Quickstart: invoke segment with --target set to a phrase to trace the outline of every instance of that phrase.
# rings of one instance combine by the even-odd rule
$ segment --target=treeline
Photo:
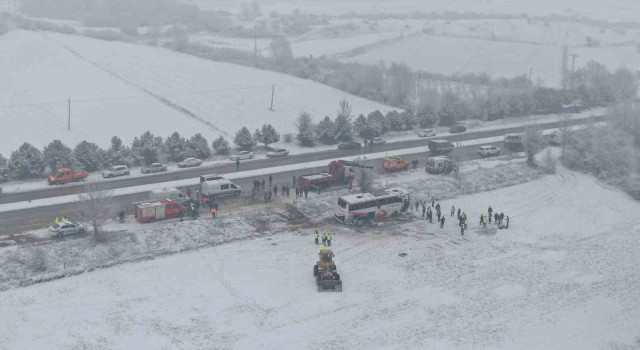
[[[115,165],[145,165],[165,159],[172,161],[180,161],[188,157],[193,157],[205,159],[211,156],[212,151],[206,139],[199,133],[187,139],[183,138],[179,133],[175,132],[164,140],[148,131],[133,140],[131,146],[126,146],[118,136],[112,136],[109,149],[103,149],[94,143],[86,141],[80,142],[72,149],[59,140],[54,140],[41,150],[26,142],[16,150],[12,152],[8,160],[0,154],[0,170],[13,179],[38,178],[59,168],[67,168],[82,169],[90,172],[100,170]],[[215,148],[220,146],[215,142],[211,145]]]
[[[638,103],[625,102],[609,107],[607,125],[603,126],[590,125],[585,130],[571,131],[565,131],[563,137],[564,138],[562,163],[569,168],[592,174],[604,182],[622,189],[636,198],[640,200],[640,107]]]

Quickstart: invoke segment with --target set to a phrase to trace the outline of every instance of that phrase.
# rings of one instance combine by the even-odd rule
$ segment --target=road
[[[33,208],[1,213],[0,224],[0,234],[5,235],[18,234],[30,230],[42,228],[49,226],[53,218],[67,215],[71,218],[77,217],[79,203],[69,203],[56,205]],[[273,175],[273,183],[279,186],[284,185],[293,186],[293,176],[304,175],[314,171],[306,170],[300,170],[277,173],[270,173],[265,168],[265,174],[262,178],[266,178],[269,174]],[[148,192],[118,196],[114,198],[117,206],[125,209],[127,213],[131,213],[131,203],[148,199]],[[476,152],[477,146],[456,147],[456,156],[461,162],[479,158]],[[419,159],[419,169],[423,169],[425,160],[429,156],[428,152],[402,155],[408,160]],[[235,183],[246,189],[252,188],[255,177],[234,179]],[[377,173],[381,174],[385,172],[382,166],[383,159],[369,160]],[[238,199],[231,197],[222,200],[220,210],[224,212],[225,201],[233,201]],[[501,147],[503,142],[487,143]],[[318,168],[316,172],[325,171],[325,168]],[[502,154],[509,154],[509,151],[502,150]],[[425,176],[437,176],[429,174],[425,172]],[[263,199],[256,198],[256,202]],[[249,195],[248,191],[243,195]],[[311,197],[315,193],[309,193]]]
[[[190,168],[182,170],[155,174],[151,176],[134,177],[130,178],[125,177],[107,181],[103,184],[109,189],[113,189],[188,179],[195,179],[204,174],[222,174],[235,172],[235,162],[231,162],[212,166]],[[342,157],[362,154],[362,150],[340,150],[336,149],[314,153],[299,154],[281,158],[263,159],[241,162],[241,171],[253,170],[320,160],[327,160],[338,159]],[[61,186],[53,186],[43,189],[5,193],[0,196],[0,204],[4,204],[18,202],[76,194],[84,191],[86,184],[68,184]],[[494,130],[481,131],[458,134],[449,134],[439,135],[435,138],[448,140],[453,143],[477,139],[500,136],[510,133],[524,133],[524,126],[518,126]],[[429,139],[417,139],[378,145],[366,149],[367,153],[380,152],[426,146]],[[562,127],[563,121],[538,124],[545,129]],[[569,126],[586,123],[588,119],[576,119],[568,122]],[[604,120],[604,117],[595,117],[596,122]]]

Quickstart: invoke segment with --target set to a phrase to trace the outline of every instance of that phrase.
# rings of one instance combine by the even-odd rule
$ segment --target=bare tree
[[[360,188],[361,192],[369,192],[373,187],[373,177],[370,170],[369,170],[365,168],[358,168],[355,173],[355,179],[357,182]]]
[[[541,128],[537,125],[529,125],[525,127],[524,140],[524,149],[527,156],[527,163],[532,166],[535,165],[535,161],[534,157],[542,148],[544,144],[543,134]]]
[[[289,60],[293,58],[293,54],[291,45],[289,41],[286,37],[280,36],[275,36],[272,40],[270,46],[273,56],[278,63],[282,65],[286,64]]]
[[[345,98],[344,98],[340,101],[337,113],[338,118],[339,117],[350,118],[352,115],[352,107],[349,101]]]
[[[563,114],[562,119],[561,117],[562,123],[558,130],[558,134],[560,138],[561,148],[561,158],[563,158],[564,157],[564,153],[566,141],[570,135],[571,128],[570,127],[569,123],[572,117],[568,114]]]
[[[94,236],[97,241],[102,241],[106,238],[102,229],[107,220],[113,216],[114,212],[114,208],[113,191],[106,188],[104,183],[96,182],[91,182],[86,187],[86,192],[78,194],[80,200],[79,207],[79,212],[82,218],[83,219],[90,222],[94,231]]]

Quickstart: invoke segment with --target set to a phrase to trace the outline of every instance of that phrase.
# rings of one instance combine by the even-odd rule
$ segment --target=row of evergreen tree
[[[175,132],[163,141],[162,137],[156,136],[148,131],[139,136],[135,137],[130,147],[125,145],[118,136],[112,136],[110,149],[103,149],[95,143],[84,141],[80,142],[72,149],[59,140],[54,140],[41,150],[25,141],[17,150],[12,152],[8,160],[0,154],[0,169],[6,169],[9,177],[14,179],[33,178],[41,177],[45,174],[60,168],[67,168],[82,169],[90,172],[100,170],[110,166],[123,164],[131,166],[149,164],[165,159],[171,161],[180,161],[188,157],[193,157],[205,159],[211,156],[212,151],[205,137],[198,133],[187,139]],[[212,145],[215,151],[224,153],[228,152],[228,143],[215,140]]]

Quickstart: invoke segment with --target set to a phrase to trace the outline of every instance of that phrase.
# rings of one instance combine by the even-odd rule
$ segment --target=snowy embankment
[[[444,186],[454,180],[411,171],[379,180],[381,185],[409,187],[417,199],[427,199],[437,188],[447,220],[444,230],[421,219],[387,221],[381,226],[355,230],[332,222],[328,208],[340,192],[328,192],[284,205],[285,199],[269,208],[259,204],[240,215],[244,220],[226,216],[220,221],[173,222],[144,227],[126,226],[107,243],[94,246],[90,238],[71,239],[42,246],[50,275],[87,266],[147,254],[146,249],[177,250],[206,240],[214,244],[249,237],[253,238],[147,261],[121,265],[69,278],[1,292],[0,305],[6,326],[0,327],[1,348],[82,347],[112,349],[141,347],[194,349],[199,348],[286,349],[315,348],[352,349],[388,348],[515,349],[599,349],[613,342],[632,345],[639,335],[640,262],[635,248],[640,244],[640,224],[634,219],[640,205],[618,191],[606,189],[591,177],[560,169],[559,174],[541,177],[521,164],[492,160],[477,162],[484,171],[469,171],[469,180],[494,183],[494,191],[459,196]],[[314,225],[322,232],[333,232],[337,266],[345,285],[343,293],[317,294],[311,270],[318,252],[310,234]],[[511,217],[510,229],[479,228],[477,218],[489,205]],[[13,247],[0,250],[4,266],[20,277],[19,259],[27,259],[34,250]],[[469,214],[469,229],[463,239],[448,212],[452,204]],[[521,177],[538,180],[502,189],[503,182],[527,181]],[[310,218],[300,222],[296,207]],[[286,225],[283,215],[301,226]]]

